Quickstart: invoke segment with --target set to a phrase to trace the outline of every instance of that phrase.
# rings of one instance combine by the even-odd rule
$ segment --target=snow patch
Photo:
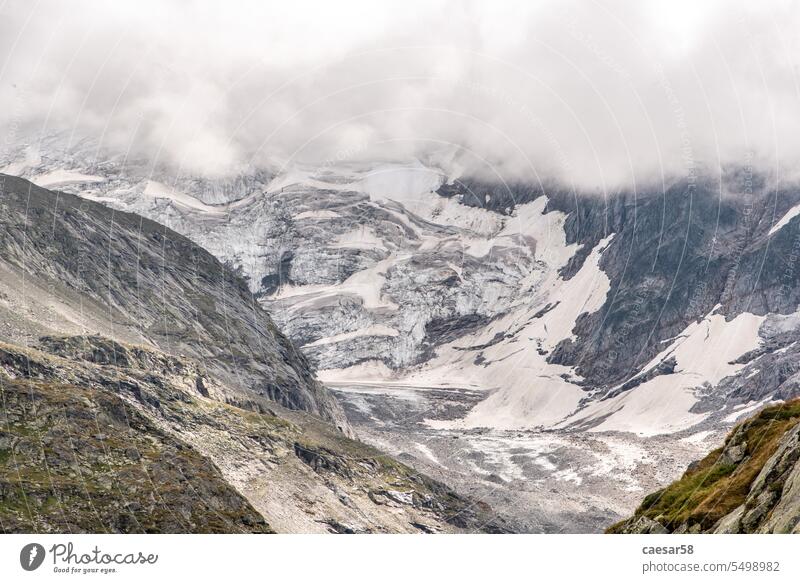
[[[381,324],[377,324],[353,331],[322,338],[301,347],[306,348],[336,343],[360,337],[381,336],[392,337],[396,337],[400,334],[397,330]]]
[[[162,198],[170,200],[185,207],[205,212],[212,212],[216,213],[221,212],[219,208],[205,203],[190,195],[178,191],[162,183],[148,179],[143,194],[152,198]]]
[[[748,416],[752,413],[761,408],[777,402],[768,398],[764,400],[738,406],[735,411],[724,418],[722,422],[729,423],[734,423],[746,415]]]
[[[698,400],[695,391],[700,386],[716,386],[722,379],[743,369],[745,364],[731,364],[735,359],[760,346],[759,329],[766,317],[743,312],[731,321],[726,321],[724,316],[715,313],[715,309],[701,321],[692,323],[663,351],[638,373],[643,374],[668,358],[676,358],[675,373],[656,377],[610,399],[593,403],[570,419],[570,423],[592,420],[604,420],[591,431],[624,431],[649,436],[684,430],[702,421],[707,415],[689,411]]]
[[[342,369],[325,369],[317,372],[317,378],[322,382],[328,384],[343,384],[351,382],[363,382],[389,380],[394,378],[394,372],[381,361],[377,360],[370,360]]]
[[[420,451],[425,458],[436,465],[440,467],[445,467],[436,457],[431,449],[426,445],[418,442],[414,444],[416,449]]]
[[[704,431],[700,431],[682,439],[683,442],[694,444],[701,444],[705,442],[712,437],[716,435],[716,432],[711,430],[706,430]]]
[[[555,269],[549,272],[542,285],[538,302],[521,306],[520,310],[495,320],[479,334],[460,339],[452,345],[452,352],[441,350],[442,356],[432,361],[428,376],[438,373],[439,377],[462,380],[477,380],[487,388],[495,389],[489,397],[474,407],[463,420],[452,421],[426,421],[430,426],[460,428],[489,427],[499,429],[529,429],[554,426],[575,412],[586,393],[582,387],[570,381],[576,379],[572,368],[547,362],[547,355],[561,341],[570,337],[580,314],[596,312],[604,303],[611,284],[599,266],[600,256],[612,240],[613,234],[597,244],[578,273],[568,281],[561,280]],[[478,353],[487,365],[475,366],[476,352],[469,350],[471,346],[486,346]],[[551,255],[555,264],[566,260],[561,239],[561,252]],[[544,314],[537,314],[546,303],[555,306]],[[510,334],[511,338],[492,344],[498,334],[502,336]]]
[[[432,196],[444,181],[445,177],[440,171],[426,167],[418,161],[411,164],[386,164],[373,169],[364,176],[357,184],[357,189],[367,193],[373,201],[391,200],[402,203],[412,202],[423,196]]]
[[[340,217],[338,213],[328,210],[313,210],[311,211],[305,211],[295,216],[293,220],[299,220],[318,219],[316,220],[334,219]]]
[[[32,178],[31,181],[38,186],[45,188],[50,188],[69,184],[92,183],[104,182],[106,179],[100,176],[85,174],[78,172],[63,170],[55,170]]]
[[[796,216],[800,215],[800,203],[790,209],[769,231],[768,236],[771,236],[792,221]]]
[[[329,246],[333,248],[375,249],[376,248],[385,251],[388,251],[382,239],[377,236],[373,229],[366,227],[362,225],[338,236]]]

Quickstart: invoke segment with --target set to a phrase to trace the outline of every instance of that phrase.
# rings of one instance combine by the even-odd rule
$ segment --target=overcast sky
[[[237,172],[242,166],[299,161],[313,164],[416,156],[467,172],[567,179],[587,188],[606,189],[702,167],[713,171],[722,164],[752,162],[788,177],[800,161],[800,9],[792,2],[700,2],[693,0],[606,2],[459,2],[455,1],[273,2],[16,1],[0,5],[0,104],[6,144],[56,130],[94,137],[113,149],[123,149],[193,172],[215,175]]]

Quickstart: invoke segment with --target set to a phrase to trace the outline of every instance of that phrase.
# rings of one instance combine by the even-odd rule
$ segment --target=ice
[[[675,358],[676,366],[673,374],[657,376],[613,398],[592,403],[569,421],[603,420],[592,431],[629,431],[645,437],[684,430],[702,421],[707,415],[690,412],[697,400],[695,389],[704,385],[714,386],[724,378],[741,370],[745,365],[731,363],[740,356],[758,347],[760,343],[759,329],[766,317],[743,312],[729,322],[714,310],[700,322],[694,322],[642,370],[641,375],[668,358]]]
[[[104,177],[59,169],[32,178],[31,180],[40,187],[51,188],[69,184],[92,183],[102,182],[106,180]]]
[[[437,376],[465,382],[471,381],[494,390],[489,397],[474,407],[464,419],[455,421],[430,421],[433,427],[489,427],[499,429],[523,429],[553,426],[575,412],[586,393],[583,388],[566,379],[576,377],[571,368],[547,362],[547,354],[563,339],[572,337],[572,330],[580,314],[594,312],[604,304],[609,288],[608,278],[599,267],[600,256],[612,240],[610,236],[597,244],[579,272],[568,281],[561,280],[554,268],[543,284],[540,299],[532,309],[529,303],[517,312],[496,320],[480,334],[461,339],[453,345],[454,350],[431,362],[428,370],[417,374],[416,380],[430,382]],[[512,339],[501,341],[480,351],[487,366],[474,366],[475,353],[464,351],[470,346],[486,345],[499,333],[503,334],[514,330]],[[565,241],[552,238],[550,244],[561,248],[551,256],[555,267],[566,260]],[[531,316],[547,303],[555,304],[554,308],[539,317]],[[527,231],[542,236],[547,230],[540,230],[545,221]]]
[[[221,212],[220,207],[209,205],[190,195],[178,191],[158,181],[149,180],[146,185],[143,194],[153,198],[165,198],[188,208],[205,212],[217,213]]]
[[[402,203],[413,202],[421,197],[426,196],[438,189],[444,181],[444,175],[438,170],[426,167],[417,161],[410,164],[388,164],[380,165],[369,171],[360,181],[357,189],[367,193],[373,201],[390,200]]]
[[[397,330],[381,324],[377,324],[349,332],[319,339],[315,341],[302,346],[302,348],[307,348],[339,342],[359,337],[378,336],[386,336],[395,337],[400,334]]]
[[[771,236],[785,226],[797,216],[800,215],[800,205],[796,205],[789,210],[769,231],[768,236]]]
[[[387,249],[382,239],[378,237],[372,229],[361,225],[345,233],[340,234],[330,246],[332,248],[337,248],[378,249],[386,251]]]
[[[334,211],[326,210],[316,210],[314,211],[306,211],[298,214],[293,218],[296,220],[304,220],[313,219],[317,220],[334,219],[339,217],[340,215]]]

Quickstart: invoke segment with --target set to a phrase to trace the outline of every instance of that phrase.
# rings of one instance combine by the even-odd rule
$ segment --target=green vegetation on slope
[[[188,532],[271,532],[270,527],[243,497],[227,483],[213,464],[188,445],[167,435],[113,393],[74,385],[3,380],[0,389],[0,527],[3,532]]]
[[[734,428],[723,445],[689,468],[680,479],[663,489],[648,495],[635,513],[634,517],[620,522],[610,527],[607,532],[613,533],[624,532],[627,525],[641,517],[655,521],[672,531],[683,525],[704,530],[710,529],[722,518],[743,504],[747,498],[752,484],[767,462],[775,452],[782,437],[800,422],[800,398],[786,403],[765,408],[756,415]],[[784,485],[772,482],[771,489],[780,489]]]

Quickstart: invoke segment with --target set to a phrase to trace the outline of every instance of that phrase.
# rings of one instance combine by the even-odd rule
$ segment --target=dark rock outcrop
[[[41,333],[72,333],[78,328],[157,347],[170,354],[192,356],[202,361],[207,371],[242,391],[266,395],[290,408],[307,411],[331,422],[347,433],[350,429],[342,410],[330,393],[316,380],[305,357],[288,340],[259,305],[240,276],[190,240],[164,226],[137,215],[114,210],[70,194],[50,192],[22,179],[0,174],[0,262],[8,288],[19,290],[19,296],[0,308],[0,337],[23,344]],[[77,356],[99,362],[129,358],[110,344],[104,346],[68,347]],[[9,333],[15,323],[20,328]]]

